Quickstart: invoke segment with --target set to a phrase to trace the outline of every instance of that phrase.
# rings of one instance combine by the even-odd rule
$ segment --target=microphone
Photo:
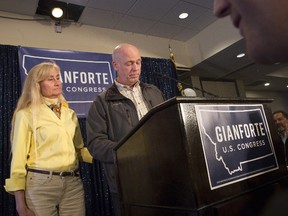
[[[196,87],[193,87],[191,84],[187,83],[184,82],[169,76],[164,74],[159,73],[154,71],[153,73],[154,73],[159,76],[163,78],[166,78],[175,81],[177,84],[177,86],[182,95],[183,96],[196,97],[197,95],[195,91],[196,90],[211,96],[215,97],[219,97],[219,96],[207,91],[200,89]],[[184,89],[183,88],[182,84],[189,87]]]
[[[191,88],[186,88],[183,90],[183,94],[186,96],[192,97],[196,97],[197,95],[195,91]]]

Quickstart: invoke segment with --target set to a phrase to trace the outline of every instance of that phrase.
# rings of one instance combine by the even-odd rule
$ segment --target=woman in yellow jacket
[[[79,159],[84,160],[80,155],[85,155],[85,162],[91,162],[92,158],[84,146],[82,137],[77,117],[74,111],[69,108],[67,103],[62,94],[62,85],[60,77],[60,68],[55,62],[43,62],[33,67],[29,72],[25,81],[22,93],[20,97],[12,119],[11,141],[12,145],[11,149],[12,155],[10,178],[6,180],[5,187],[6,191],[15,195],[16,207],[19,216],[32,216],[36,215],[43,216],[66,215],[85,216],[84,192],[83,185],[79,172]]]

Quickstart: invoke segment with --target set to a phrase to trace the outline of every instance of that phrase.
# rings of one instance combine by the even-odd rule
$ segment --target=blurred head
[[[239,28],[240,34],[245,38],[247,53],[252,59],[259,63],[265,63],[288,62],[288,45],[287,41],[288,33],[288,24],[287,26],[288,15],[287,11],[288,5],[288,1],[286,0],[214,0],[214,14],[219,17],[230,16],[233,23],[236,28]]]
[[[279,133],[283,133],[287,131],[288,131],[288,118],[287,114],[283,111],[276,111],[274,112],[273,113],[273,118],[276,126]]]
[[[117,81],[118,82],[125,85],[132,86],[137,82],[139,81],[139,79],[141,72],[141,57],[139,51],[135,46],[128,44],[119,44],[114,50],[112,56],[114,70],[117,71]]]

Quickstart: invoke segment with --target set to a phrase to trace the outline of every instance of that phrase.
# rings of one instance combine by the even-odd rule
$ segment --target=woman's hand
[[[14,193],[16,204],[16,209],[19,215],[20,216],[35,216],[34,212],[27,207],[25,199],[25,191],[23,190],[18,190],[20,191],[15,191]]]

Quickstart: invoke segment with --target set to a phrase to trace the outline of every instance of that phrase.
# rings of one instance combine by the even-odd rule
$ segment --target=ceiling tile
[[[69,2],[65,1],[65,2],[74,4],[78,5],[85,6],[88,4],[89,0],[69,0]]]
[[[33,16],[35,14],[38,3],[38,0],[21,0],[23,1],[15,0],[1,0],[0,3],[0,10],[3,11],[18,13],[24,15],[29,15]]]
[[[119,29],[125,31],[137,33],[144,34],[144,35],[147,34],[148,29],[151,29],[155,23],[156,22],[145,19],[140,18],[126,15],[119,21],[115,27],[117,29]]]
[[[138,0],[129,11],[128,14],[136,17],[140,17],[153,20],[158,20],[164,16],[167,12],[167,11],[171,11],[171,10],[175,5],[178,1],[179,0],[157,0],[157,4],[154,0],[154,2],[152,2],[145,0]]]
[[[167,13],[160,21],[164,23],[167,23],[182,26],[189,26],[194,20],[198,18],[202,15],[206,15],[209,10],[205,8],[198,6],[196,6],[186,2],[181,1],[177,3],[174,8]],[[185,19],[179,19],[178,17],[180,13],[182,13],[185,12],[189,14],[189,16]]]
[[[174,37],[177,33],[178,32],[183,31],[184,27],[173,25],[168,24],[164,23],[159,23],[159,22],[153,26],[153,27],[146,32],[149,34],[155,36],[167,38],[169,39],[174,38]]]
[[[124,15],[115,12],[97,9],[89,8],[85,8],[79,22],[89,25],[93,25],[99,27],[107,28],[111,28],[114,29],[114,28],[122,18]]]
[[[87,7],[91,7],[97,9],[101,9],[110,11],[114,11],[120,13],[125,13],[134,5],[137,0],[90,0],[87,5]]]
[[[192,4],[204,7],[209,9],[213,9],[213,6],[214,0],[182,0],[182,1],[191,3]]]
[[[206,12],[208,13],[202,15],[196,19],[192,21],[193,22],[186,26],[187,28],[192,29],[195,31],[199,31],[198,32],[202,30],[208,26],[209,25],[216,21],[218,19],[214,16],[211,16],[213,15],[209,12]]]

